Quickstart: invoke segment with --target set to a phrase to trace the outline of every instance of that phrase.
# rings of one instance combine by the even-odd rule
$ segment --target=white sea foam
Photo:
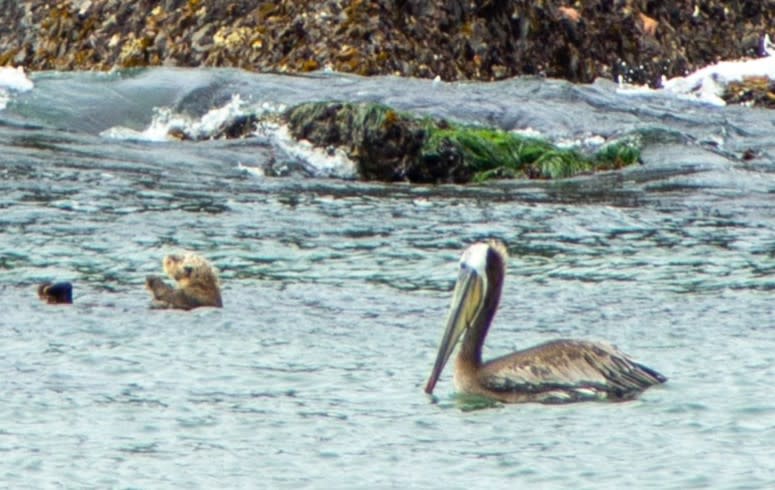
[[[263,134],[270,136],[280,150],[292,159],[304,163],[305,167],[316,175],[323,177],[332,177],[350,179],[357,177],[357,166],[347,155],[343,149],[335,147],[324,148],[316,147],[310,142],[306,140],[297,140],[291,135],[288,126],[283,124],[264,128]]]
[[[247,174],[255,177],[262,178],[266,176],[266,172],[265,172],[264,168],[260,167],[245,165],[238,161],[237,169]]]
[[[544,138],[541,132],[531,127],[524,127],[526,128],[515,129],[511,130],[512,133],[522,137],[531,138]]]
[[[733,82],[738,82],[749,77],[768,77],[775,80],[775,55],[761,58],[741,61],[725,61],[701,69],[685,77],[678,77],[664,81],[663,90],[673,94],[693,97],[698,100],[721,106],[726,104],[721,97],[726,87]]]
[[[618,92],[628,94],[666,93],[674,95],[679,98],[695,100],[718,106],[726,105],[725,101],[721,98],[727,86],[733,82],[738,82],[749,77],[767,77],[775,80],[775,48],[768,36],[764,36],[761,52],[766,55],[760,58],[734,61],[724,61],[705,67],[683,77],[677,77],[669,79],[663,81],[662,88],[654,90],[646,87],[626,85],[620,81]]]
[[[582,137],[560,139],[552,142],[558,147],[565,149],[575,149],[579,148],[590,149],[596,149],[602,147],[606,142],[606,138],[598,134],[589,134]],[[521,137],[545,140],[550,140],[543,133],[531,127],[527,127],[519,129],[514,129],[509,132]]]
[[[248,104],[236,94],[226,105],[211,110],[199,118],[194,118],[176,112],[169,108],[157,108],[148,127],[140,131],[121,126],[112,127],[100,133],[102,137],[112,139],[157,142],[175,141],[180,139],[203,140],[216,137],[227,127],[242,117],[261,116],[268,114],[278,114],[285,109],[284,105],[267,103],[255,104]],[[314,147],[309,141],[297,141],[290,135],[287,126],[273,123],[270,117],[268,121],[263,121],[257,131],[289,159],[300,164],[314,175],[323,177],[354,178],[356,174],[356,167],[341,148],[333,148],[323,149]],[[240,170],[259,176],[264,175],[264,170],[239,166]]]
[[[33,82],[27,77],[22,67],[0,67],[0,110],[4,109],[10,100],[12,93],[16,93],[25,92],[31,90],[34,86]]]
[[[195,118],[174,112],[171,108],[155,108],[151,122],[146,129],[139,131],[121,126],[112,127],[102,132],[101,137],[113,139],[157,142],[178,140],[183,138],[197,140],[207,139],[215,136],[224,128],[241,117],[260,114],[272,110],[277,110],[277,107],[264,104],[260,106],[249,106],[243,102],[239,96],[235,94],[228,103],[221,107],[210,110],[199,118]]]
[[[581,148],[592,149],[600,148],[606,143],[606,139],[601,135],[594,134],[592,135],[588,135],[582,138],[561,139],[555,142],[555,144],[558,148],[569,149]]]
[[[194,124],[194,121],[182,115],[176,114],[168,108],[158,108],[154,110],[154,115],[150,124],[146,129],[140,131],[122,126],[115,126],[101,132],[100,136],[108,139],[155,142],[172,141],[179,139],[173,136],[180,130],[185,134],[184,128],[187,128]]]
[[[21,92],[31,90],[34,86],[33,82],[27,77],[22,67],[18,67],[14,68],[10,67],[0,67],[0,88]]]

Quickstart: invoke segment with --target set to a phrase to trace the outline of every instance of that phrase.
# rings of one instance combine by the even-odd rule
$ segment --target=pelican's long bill
[[[481,312],[487,286],[485,277],[481,276],[476,269],[462,262],[449,311],[447,318],[446,326],[437,355],[432,372],[425,388],[426,393],[431,394],[446,363],[453,352],[459,339]]]

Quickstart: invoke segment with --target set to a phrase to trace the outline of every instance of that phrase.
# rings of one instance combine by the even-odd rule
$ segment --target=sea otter
[[[154,307],[163,308],[174,308],[188,310],[203,306],[222,307],[222,302],[217,274],[215,269],[207,260],[193,253],[187,253],[183,255],[166,255],[163,261],[163,268],[166,274],[176,282],[178,287],[174,288],[167,285],[162,278],[155,276],[147,276],[146,281],[146,287],[152,294],[154,298]]]
[[[41,300],[49,304],[72,304],[72,284],[69,282],[60,282],[54,283],[50,282],[46,282],[39,285],[38,290],[38,295]]]

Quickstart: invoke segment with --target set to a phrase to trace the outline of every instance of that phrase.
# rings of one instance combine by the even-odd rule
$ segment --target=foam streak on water
[[[770,455],[775,432],[775,399],[769,395],[775,368],[773,292],[775,288],[775,153],[770,112],[731,107],[712,108],[674,99],[641,99],[619,94],[614,84],[583,86],[529,79],[490,84],[445,84],[389,78],[257,76],[232,71],[152,70],[114,74],[33,74],[34,90],[15,95],[0,116],[0,368],[4,400],[0,408],[0,479],[11,488],[83,487],[156,488],[507,488],[769,488],[775,485],[775,462]],[[237,100],[245,107],[285,106],[313,98],[370,100],[441,117],[496,124],[510,131],[530,128],[557,141],[581,141],[641,129],[647,141],[642,167],[554,182],[509,182],[470,187],[387,185],[314,177],[267,134],[241,140],[157,141],[105,137],[110,127],[147,131],[159,106],[196,122]],[[629,404],[487,406],[454,395],[450,370],[442,373],[434,404],[422,391],[434,359],[462,248],[489,235],[507,241],[511,257],[501,307],[484,349],[486,359],[558,337],[606,339],[671,379]],[[188,312],[151,310],[144,276],[159,273],[164,253],[195,249],[222,271],[224,308]],[[38,302],[35,285],[49,279],[74,281],[74,306],[54,307]],[[259,176],[269,163],[298,169],[286,178]],[[756,158],[740,158],[749,148]]]

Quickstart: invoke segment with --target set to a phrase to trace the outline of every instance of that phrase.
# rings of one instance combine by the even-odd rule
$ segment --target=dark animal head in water
[[[38,297],[49,304],[72,304],[72,284],[68,282],[59,282],[55,283],[48,282],[41,284],[38,288]]]

